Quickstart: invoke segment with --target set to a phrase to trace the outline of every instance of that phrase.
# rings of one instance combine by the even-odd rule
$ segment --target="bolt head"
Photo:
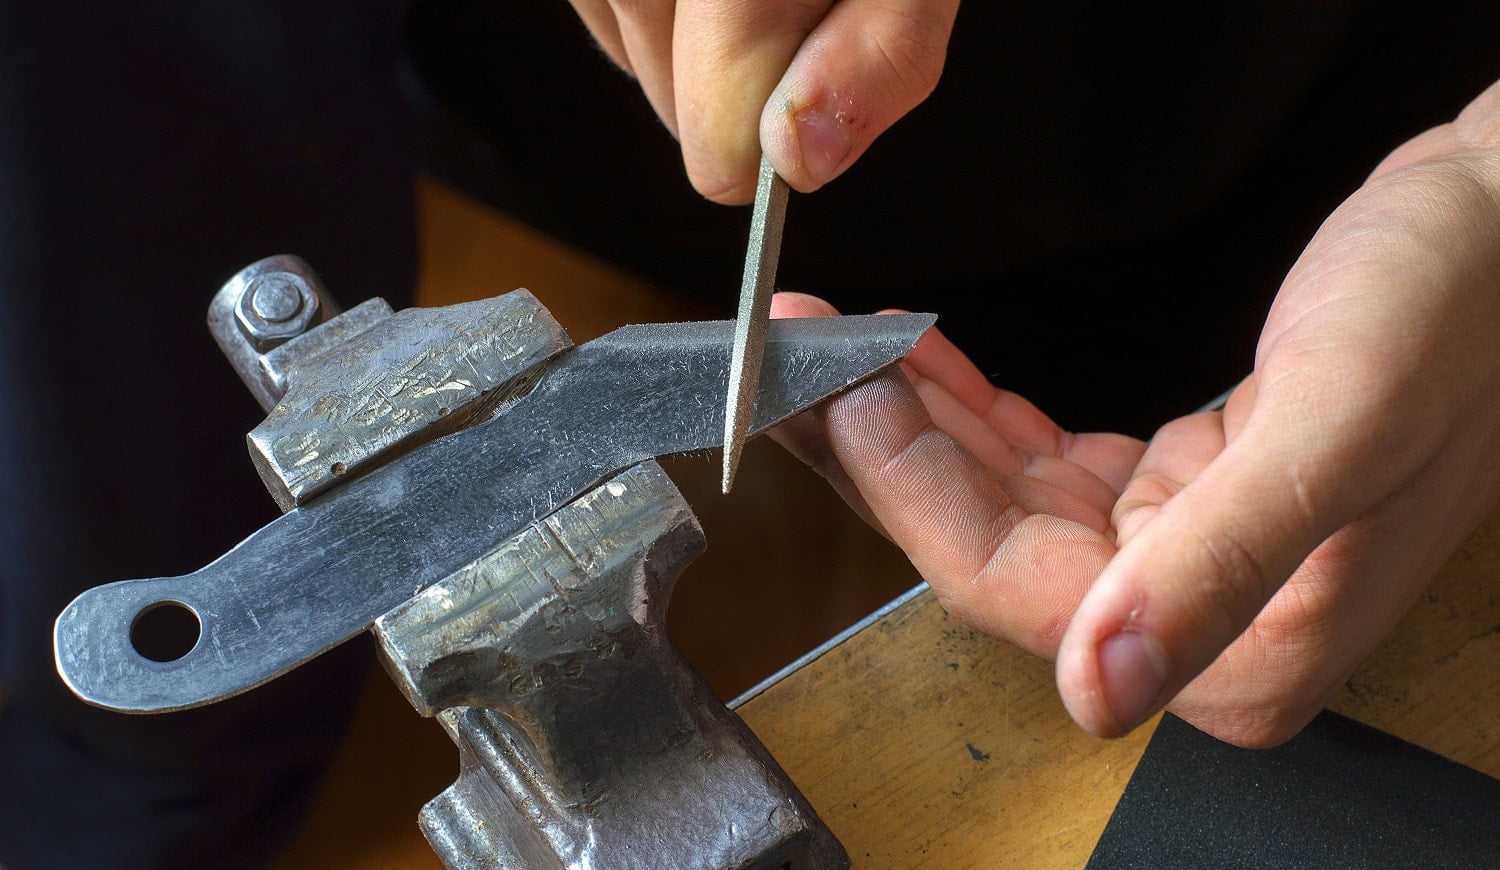
[[[252,309],[260,318],[270,323],[284,323],[292,319],[302,307],[303,300],[296,281],[290,280],[287,273],[272,273],[255,281],[250,290]]]
[[[272,271],[256,276],[248,282],[235,309],[238,322],[245,335],[254,343],[257,351],[263,353],[303,333],[315,325],[319,304],[317,295],[304,277],[291,271]]]

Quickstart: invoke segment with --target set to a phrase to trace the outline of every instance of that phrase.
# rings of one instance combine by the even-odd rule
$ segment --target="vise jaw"
[[[764,747],[669,643],[664,632],[665,608],[678,572],[703,549],[704,537],[689,507],[656,462],[643,462],[611,479],[376,621],[375,628],[390,673],[419,712],[436,716],[461,751],[460,779],[422,810],[418,823],[448,867],[842,867],[848,863],[836,840]]]
[[[387,670],[419,713],[437,718],[461,750],[460,779],[421,810],[420,826],[448,867],[611,867],[802,868],[847,866],[847,855],[769,753],[666,640],[663,619],[676,576],[705,546],[696,518],[654,458],[715,448],[720,442],[732,323],[632,325],[577,348],[531,294],[520,290],[481,302],[396,313],[376,298],[341,314],[308,265],[293,257],[273,257],[249,266],[224,286],[210,305],[210,331],[269,416],[247,436],[254,464],[284,514],[211,564],[187,576],[115,582],[82,593],[57,619],[54,645],[62,679],[85,701],[122,712],[158,712],[202,705],[253,688],[364,630],[375,632]],[[751,433],[764,430],[901,358],[933,320],[929,314],[774,322]],[[137,634],[147,614],[167,606],[189,613],[199,632],[188,648],[160,655]]]

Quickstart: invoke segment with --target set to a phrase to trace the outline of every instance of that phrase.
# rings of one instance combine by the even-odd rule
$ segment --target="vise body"
[[[418,713],[436,718],[460,749],[460,778],[420,812],[419,825],[447,867],[608,868],[612,867],[801,868],[846,866],[845,852],[768,752],[667,641],[663,621],[675,578],[705,545],[693,512],[654,459],[719,447],[733,327],[729,321],[628,326],[577,348],[531,293],[521,290],[483,301],[396,313],[376,298],[340,314],[312,271],[296,257],[273,257],[246,268],[221,289],[210,306],[209,329],[269,416],[247,436],[254,464],[284,514],[208,566],[182,577],[121,581],[86,591],[58,617],[54,640],[59,673],[76,694],[93,705],[144,714],[204,705],[256,687],[368,628],[376,635],[386,668]],[[751,430],[757,434],[900,359],[932,322],[930,314],[773,322]],[[197,625],[183,648],[162,653],[142,641],[145,618],[165,608]]]

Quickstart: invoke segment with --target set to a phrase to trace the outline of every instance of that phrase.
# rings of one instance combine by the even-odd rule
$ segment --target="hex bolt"
[[[210,305],[207,320],[215,341],[265,411],[272,410],[285,392],[287,371],[301,359],[293,348],[271,357],[267,355],[339,315],[338,303],[327,293],[314,270],[298,257],[283,254],[264,258],[238,271],[217,290]],[[300,343],[303,348],[311,348],[316,342]]]
[[[269,274],[258,279],[253,286],[251,304],[255,313],[267,322],[274,323],[283,323],[295,316],[303,305],[302,295],[295,283],[286,272]]]
[[[307,277],[292,269],[274,268],[249,276],[235,308],[236,318],[243,333],[252,343],[257,352],[264,353],[316,326],[320,305],[318,295]]]

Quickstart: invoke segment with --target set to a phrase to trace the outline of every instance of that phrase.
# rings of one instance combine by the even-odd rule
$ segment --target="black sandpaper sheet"
[[[1219,742],[1173,716],[1164,716],[1091,856],[1088,868],[1191,868],[1214,867],[1275,868],[1500,868],[1500,781],[1341,715],[1324,712],[1299,735],[1275,750],[1244,750]]]

